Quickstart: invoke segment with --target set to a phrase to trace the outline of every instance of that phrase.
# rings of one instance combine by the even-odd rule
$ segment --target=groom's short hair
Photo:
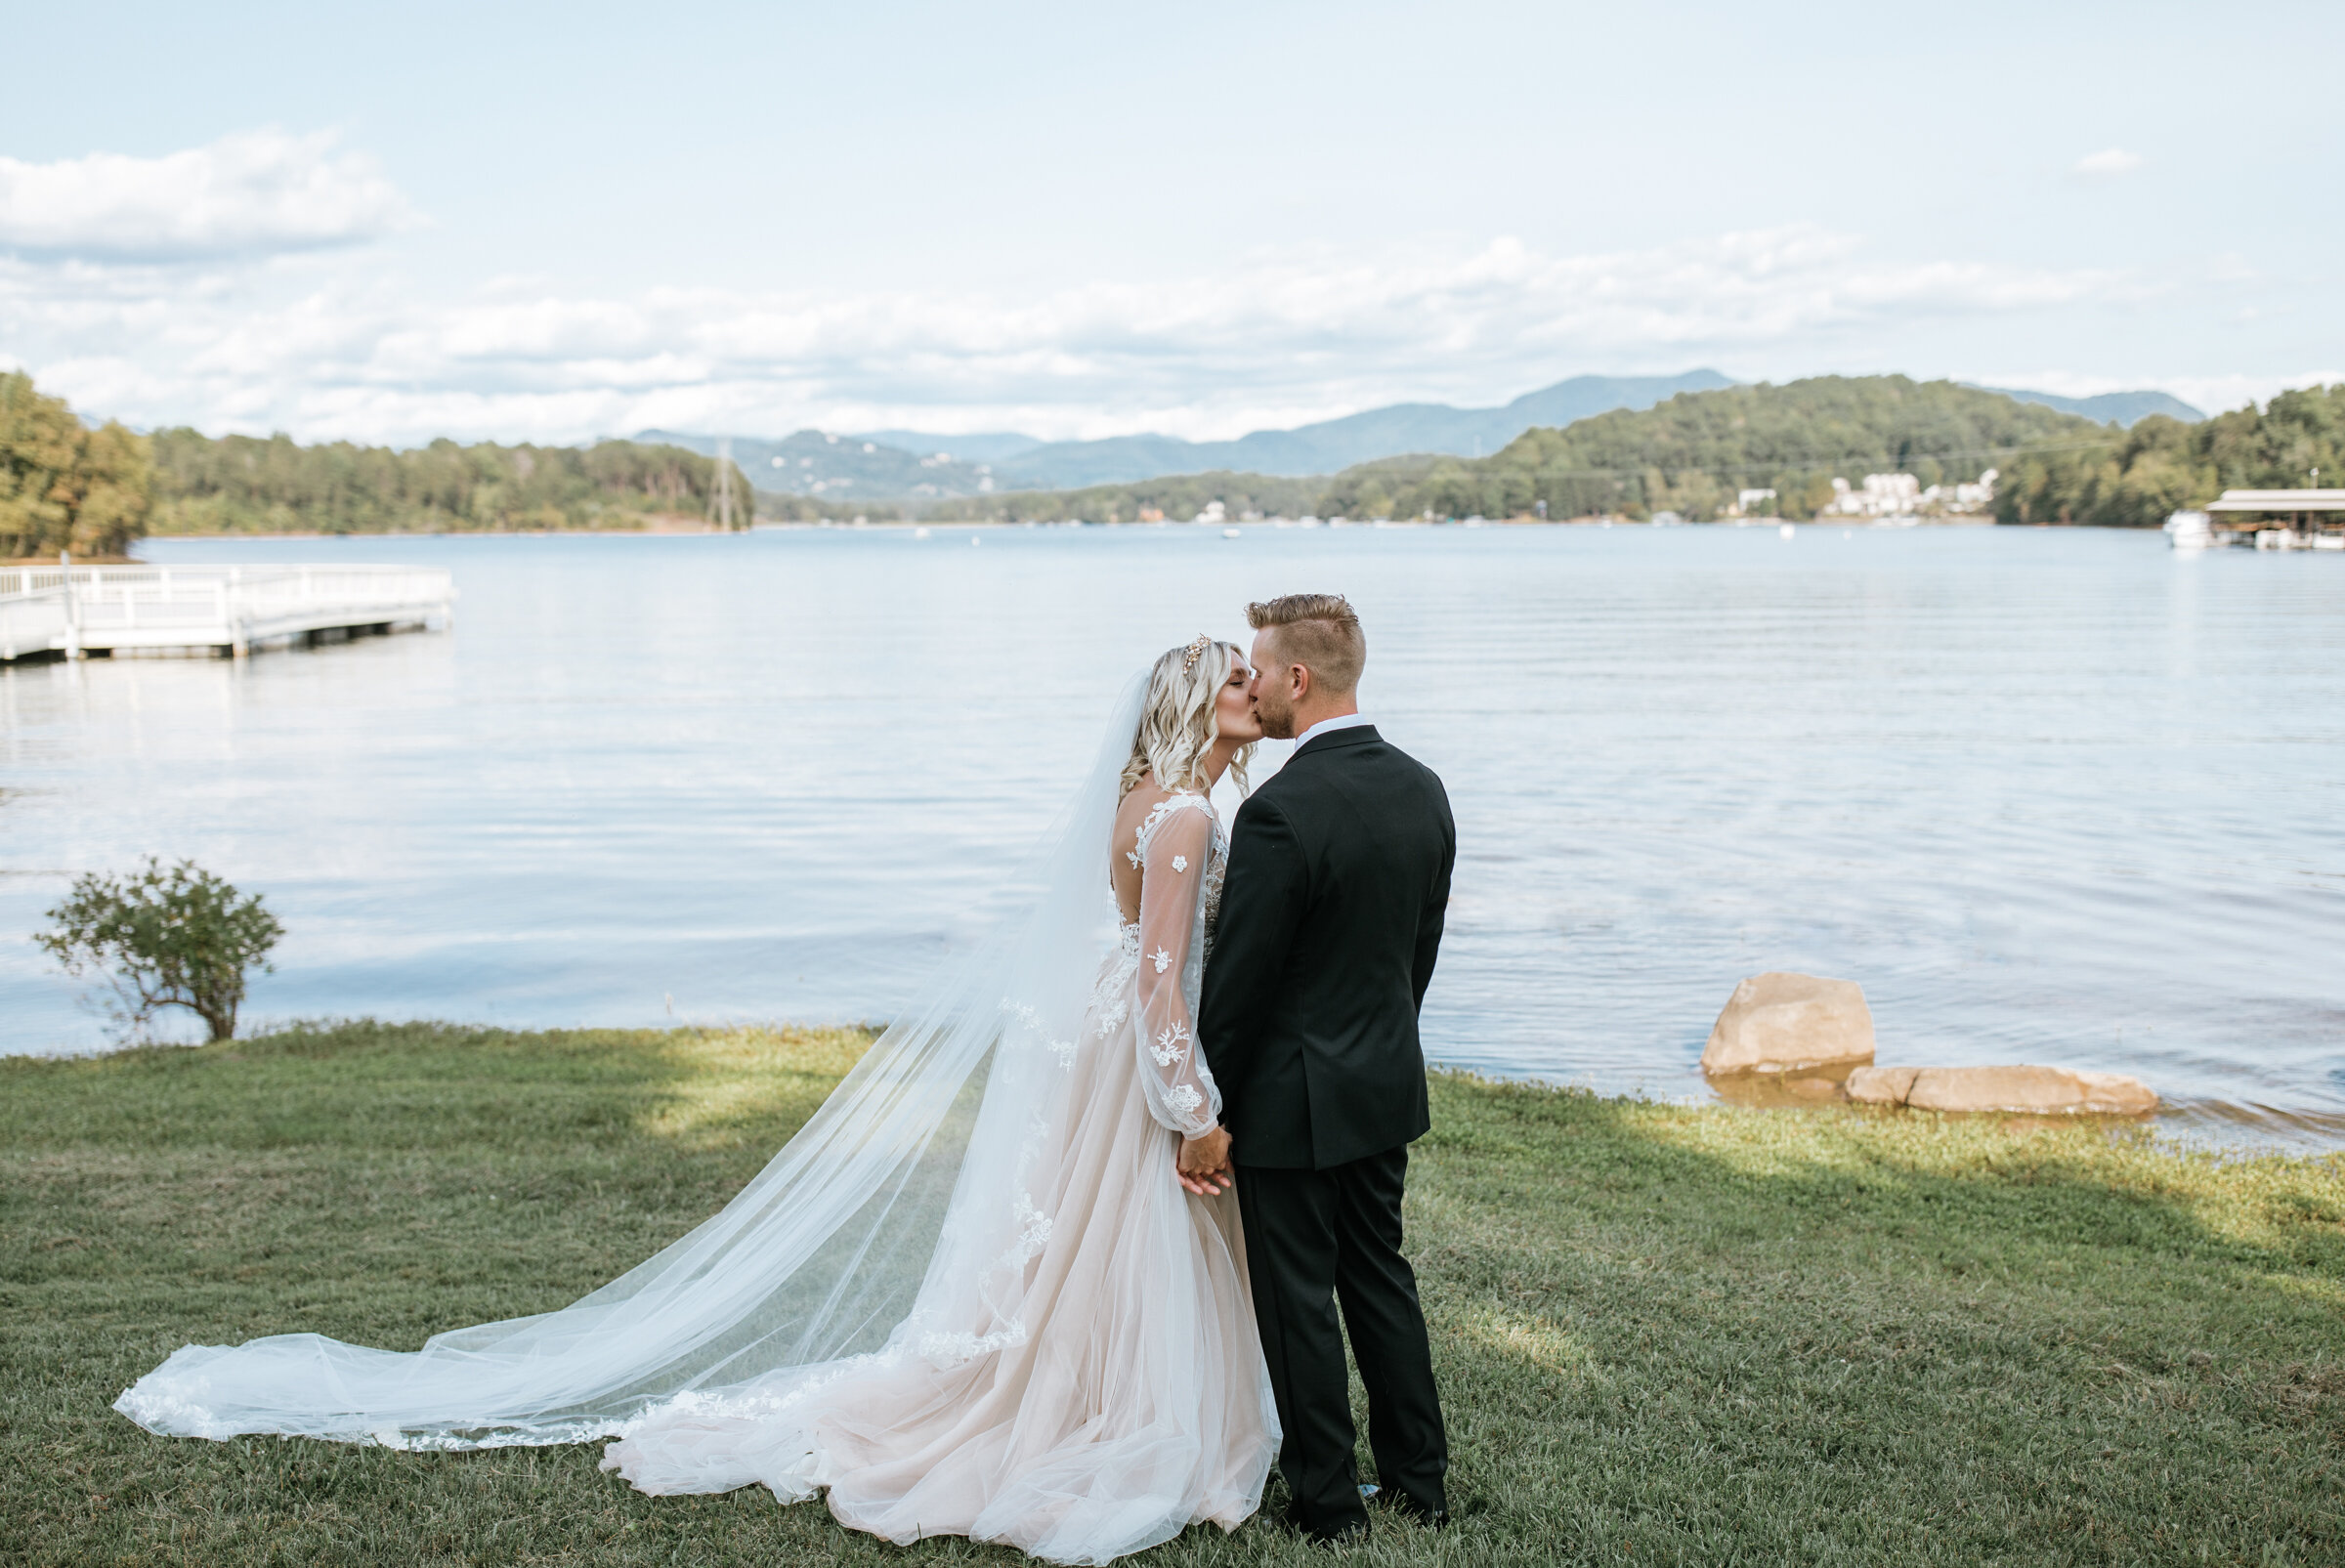
[[[1366,660],[1365,636],[1357,616],[1343,596],[1331,594],[1293,594],[1248,606],[1248,622],[1257,631],[1273,628],[1272,645],[1282,659],[1308,667],[1316,681],[1331,693],[1340,695],[1355,691]]]

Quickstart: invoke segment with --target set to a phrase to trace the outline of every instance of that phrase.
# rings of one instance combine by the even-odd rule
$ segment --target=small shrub
[[[264,908],[259,894],[243,898],[232,884],[185,860],[170,866],[149,856],[141,871],[120,878],[94,872],[77,878],[67,899],[49,912],[55,928],[34,937],[70,976],[93,972],[106,976],[118,1002],[114,1011],[128,1038],[142,1035],[157,1010],[167,1006],[186,1007],[203,1019],[214,1041],[232,1038],[249,969],[273,970],[265,955],[282,936],[282,924]]]

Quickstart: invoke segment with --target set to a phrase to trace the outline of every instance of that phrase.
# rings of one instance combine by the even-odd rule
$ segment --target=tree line
[[[2173,511],[2212,501],[2225,487],[2283,488],[2311,485],[2314,473],[2345,477],[2345,385],[2298,390],[2194,425],[2154,414],[2126,429],[1949,382],[1886,376],[1819,378],[1683,394],[1646,410],[1607,412],[1556,429],[1534,429],[1489,458],[1402,457],[1357,466],[1332,479],[1317,507],[1330,515],[1488,517],[1616,515],[1642,518],[1667,509],[1693,521],[1716,520],[1744,488],[1774,490],[1767,510],[1787,519],[1812,520],[1832,502],[1834,478],[1857,482],[1867,473],[1910,473],[1924,486],[1976,481],[1987,467],[1998,470],[1993,514],[1998,522],[2158,527]]]
[[[348,533],[640,529],[657,517],[705,518],[710,512],[719,460],[677,447],[609,440],[586,447],[457,444],[445,438],[409,450],[342,442],[303,445],[286,436],[213,438],[180,427],[151,438],[156,495],[151,530],[155,534],[320,532]],[[745,527],[753,490],[735,466],[734,488]]]
[[[66,549],[84,557],[120,556],[147,529],[153,500],[148,441],[115,421],[94,430],[85,427],[63,400],[39,394],[27,374],[0,373],[0,558],[50,556]]]
[[[2230,487],[2281,488],[2345,479],[2345,384],[2300,390],[2193,425],[2153,414],[2128,430],[1950,382],[1837,376],[1682,394],[1648,409],[1608,411],[1558,429],[1533,429],[1486,459],[1406,455],[1356,466],[1328,479],[1214,472],[1113,485],[888,505],[758,493],[736,465],[735,494],[783,522],[854,514],[874,520],[1133,522],[1190,518],[1217,500],[1229,515],[1400,517],[1648,516],[1667,509],[1695,522],[1724,516],[1741,488],[1773,490],[1769,512],[1812,519],[1834,499],[1833,479],[1910,472],[1925,486],[1972,481],[1994,467],[1998,521],[2151,527]],[[183,427],[144,437],[113,421],[93,430],[22,373],[0,374],[0,557],[119,555],[142,534],[635,530],[661,516],[707,517],[719,460],[676,446],[609,440],[584,447],[437,442],[412,449],[237,436],[212,438]]]
[[[184,427],[142,436],[113,421],[90,430],[62,399],[41,394],[26,374],[0,374],[0,557],[54,557],[61,549],[84,558],[118,556],[144,534],[376,533],[554,530],[637,530],[661,517],[704,518],[710,515],[719,460],[676,446],[608,440],[583,448],[440,440],[413,450],[334,442],[304,446],[286,436],[212,438]],[[732,478],[743,528],[759,498],[736,464]]]
[[[2192,425],[2156,414],[2143,419],[2103,447],[2026,454],[2008,465],[1998,482],[1997,516],[2003,522],[2089,524],[2135,527],[2158,527],[2174,510],[2203,505],[2226,489],[2314,487],[2316,473],[2327,488],[2345,485],[2345,383],[2282,392],[2260,410],[2252,405]]]

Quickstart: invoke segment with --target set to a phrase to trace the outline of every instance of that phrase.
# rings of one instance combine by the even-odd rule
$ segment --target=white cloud
[[[2284,390],[2345,384],[2345,368],[2311,368],[2285,376],[2207,375],[2180,375],[2159,379],[2155,384],[2211,415],[2269,401],[2274,395]]]
[[[412,222],[413,212],[404,195],[362,154],[336,151],[331,132],[297,137],[265,128],[224,137],[209,145],[147,159],[104,151],[44,164],[0,157],[0,248],[35,256],[117,263],[167,263],[313,249],[363,241]]]
[[[2084,156],[2071,166],[2069,173],[2080,178],[2098,180],[2115,179],[2131,173],[2143,166],[2144,159],[2137,154],[2119,148],[2110,148]]]
[[[620,298],[569,295],[539,281],[504,278],[454,304],[421,299],[361,257],[198,267],[0,260],[0,348],[89,412],[132,421],[405,443],[441,435],[567,441],[658,425],[779,434],[799,426],[1025,429],[1046,436],[1092,436],[1150,429],[1204,439],[1292,424],[1405,398],[1508,396],[1577,369],[1676,370],[1706,361],[1870,360],[1885,332],[1921,318],[1968,320],[2097,300],[2139,288],[2118,275],[1955,261],[1873,262],[1859,237],[1802,225],[1644,250],[1554,255],[1506,237],[1472,250],[1264,258],[1165,283],[1098,282],[1013,298],[955,291],[746,293],[667,287]]]

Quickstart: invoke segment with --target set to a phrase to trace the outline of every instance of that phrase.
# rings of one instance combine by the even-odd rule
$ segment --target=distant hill
[[[2071,455],[2089,468],[2120,445],[2106,424],[2005,395],[1944,381],[1918,383],[1904,376],[1828,377],[1684,394],[1646,409],[1609,411],[1558,429],[1533,429],[1488,459],[1410,457],[1366,464],[1335,476],[1319,505],[1322,514],[1357,517],[1515,517],[1544,506],[1553,519],[1601,514],[1644,517],[1667,509],[1694,522],[1721,517],[1744,487],[1775,490],[1770,508],[1789,518],[1811,518],[1834,498],[1833,479],[1856,480],[1869,473],[1913,473],[1924,486],[1974,481],[1988,466],[2009,471],[2038,454]]]
[[[1043,439],[1019,433],[984,433],[944,436],[908,430],[891,429],[857,433],[852,439],[895,447],[924,456],[944,455],[972,464],[997,464],[1045,445]]]
[[[1715,370],[1699,369],[1677,375],[1646,377],[1579,376],[1531,393],[1499,407],[1464,408],[1438,403],[1400,403],[1287,430],[1260,430],[1231,441],[1200,443],[1164,435],[1144,434],[1089,441],[1044,443],[1020,435],[952,436],[898,430],[865,433],[858,439],[990,465],[997,488],[1060,489],[1131,483],[1171,475],[1228,470],[1288,478],[1326,474],[1362,462],[1406,453],[1487,454],[1537,425],[1559,425],[1613,408],[1642,408],[1678,393],[1729,386],[1734,383]]]
[[[2202,411],[2164,392],[2149,390],[2110,393],[2085,398],[2073,398],[2023,390],[1978,387],[2023,402],[2040,404],[2064,412],[2081,415],[2102,422],[2114,422],[2128,428],[2149,415],[2159,414],[2187,423],[2199,423],[2207,417]]]
[[[819,501],[933,500],[984,494],[997,487],[984,461],[962,461],[957,456],[939,456],[940,448],[914,449],[883,444],[873,438],[835,435],[808,428],[780,440],[732,437],[732,457],[759,491]],[[720,439],[714,435],[647,430],[634,439],[642,444],[666,444],[713,457]]]
[[[1468,408],[1439,403],[1400,403],[1291,429],[1258,431],[1228,442],[1193,442],[1157,433],[1077,442],[1047,442],[1014,431],[956,436],[897,428],[843,435],[804,429],[782,440],[733,437],[733,456],[759,490],[812,504],[900,502],[918,508],[948,501],[985,502],[1010,493],[1041,506],[1043,492],[1097,503],[1099,488],[1207,473],[1295,478],[1333,474],[1364,464],[1408,458],[1478,458],[1496,453],[1529,430],[1564,428],[1597,415],[1646,410],[1677,397],[1732,390],[1737,384],[1713,369],[1695,369],[1678,375],[1643,377],[1576,376],[1495,407]],[[2153,413],[2196,423],[2204,415],[2165,393],[2144,390],[2076,400],[2032,392],[1965,387],[1961,390],[2127,427]],[[634,438],[714,455],[717,436],[652,429]],[[1812,387],[1839,377],[1793,384]]]

